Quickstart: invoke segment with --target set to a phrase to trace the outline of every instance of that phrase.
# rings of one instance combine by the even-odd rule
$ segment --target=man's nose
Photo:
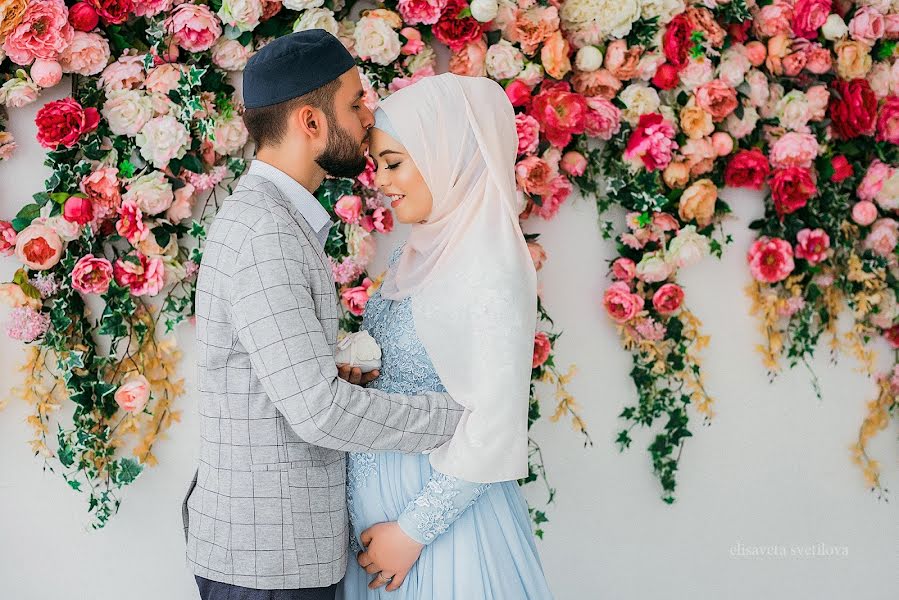
[[[363,105],[363,109],[361,118],[363,127],[367,130],[373,127],[374,123],[374,116],[372,111],[368,107]]]

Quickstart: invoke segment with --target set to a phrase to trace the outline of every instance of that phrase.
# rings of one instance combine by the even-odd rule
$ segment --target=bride
[[[466,410],[452,440],[429,454],[369,453],[349,454],[348,491],[355,561],[351,560],[338,596],[348,600],[381,597],[412,600],[551,599],[536,548],[526,504],[515,480],[527,476],[527,414],[536,312],[536,274],[519,225],[514,169],[517,141],[513,110],[502,88],[492,80],[446,74],[427,78],[382,100],[371,135],[370,152],[377,164],[376,183],[388,197],[399,221],[413,224],[407,242],[393,253],[383,284],[368,302],[362,327],[382,346],[381,376],[367,385],[392,392],[448,391]]]

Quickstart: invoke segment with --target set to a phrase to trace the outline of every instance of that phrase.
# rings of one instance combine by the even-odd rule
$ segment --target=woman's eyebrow
[[[388,154],[401,154],[401,152],[393,150],[388,149],[383,151],[378,154],[379,157],[382,157]]]

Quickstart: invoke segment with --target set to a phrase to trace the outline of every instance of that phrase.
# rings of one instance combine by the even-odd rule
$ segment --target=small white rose
[[[575,63],[577,70],[585,72],[590,72],[598,70],[602,66],[603,58],[602,52],[596,46],[583,46],[577,53]]]
[[[821,30],[825,38],[830,41],[835,41],[845,37],[848,32],[848,27],[841,17],[837,14],[830,14],[827,19]]]
[[[338,342],[335,360],[337,364],[347,364],[353,367],[358,367],[365,373],[381,368],[381,350],[374,338],[365,329],[347,335]]]
[[[470,5],[470,8],[472,15],[477,21],[486,23],[493,20],[497,16],[499,7],[497,0],[473,0]]]

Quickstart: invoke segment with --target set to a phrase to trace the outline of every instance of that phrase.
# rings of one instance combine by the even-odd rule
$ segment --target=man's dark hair
[[[249,133],[256,145],[257,150],[264,146],[278,144],[283,138],[287,130],[287,120],[294,110],[304,105],[310,105],[323,111],[327,117],[329,125],[335,122],[334,99],[341,84],[340,79],[336,79],[304,95],[273,105],[257,108],[247,108],[242,116]]]

